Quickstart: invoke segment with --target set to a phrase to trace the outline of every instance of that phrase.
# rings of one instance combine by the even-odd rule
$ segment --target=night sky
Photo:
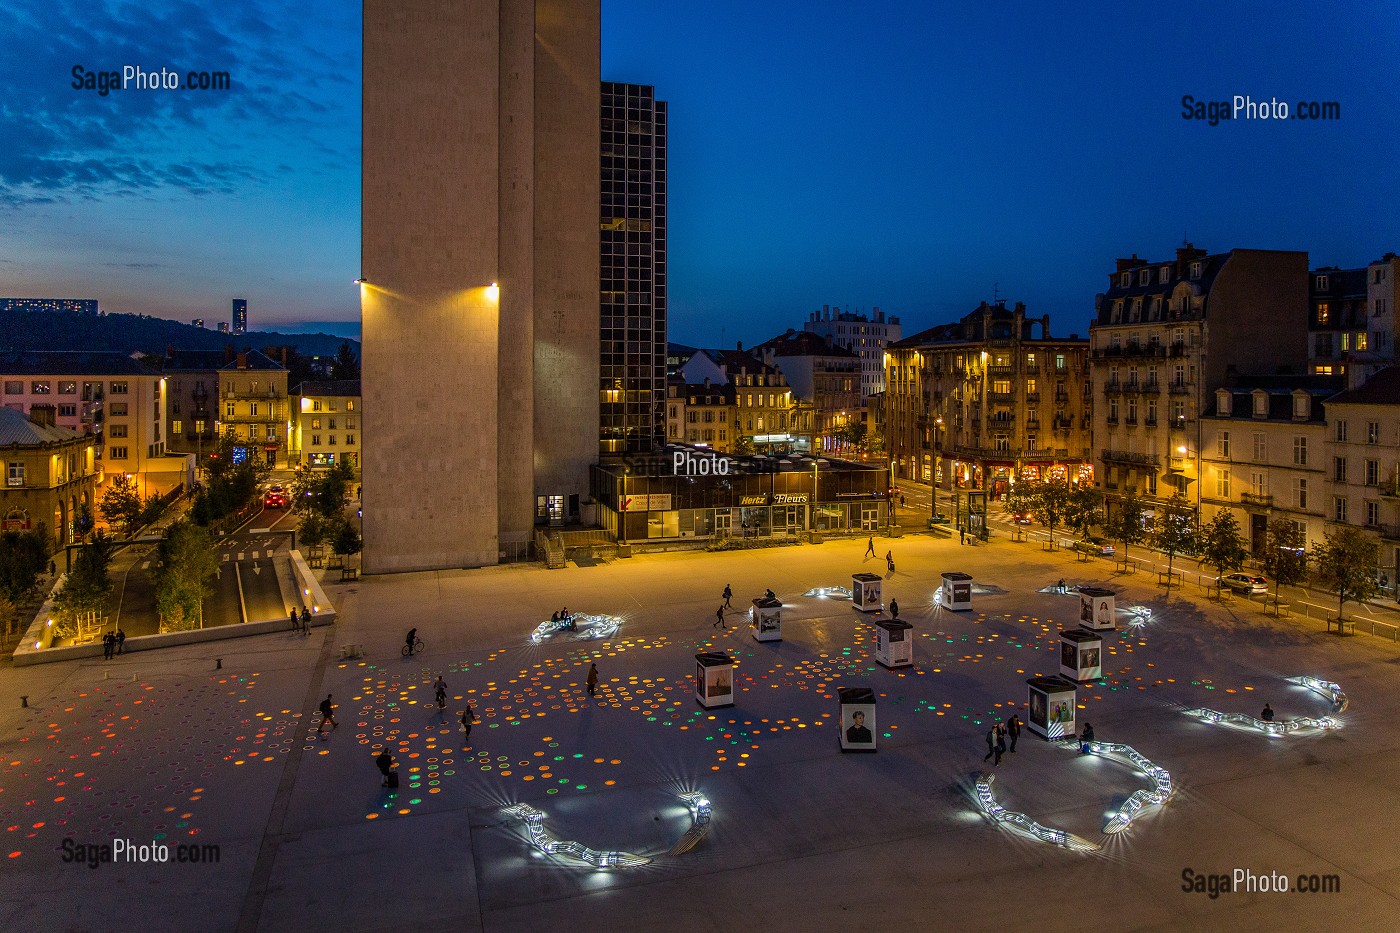
[[[1313,265],[1358,266],[1400,248],[1400,20],[1395,3],[962,4],[604,0],[603,78],[653,84],[670,106],[671,338],[706,345],[766,339],[826,303],[900,314],[907,333],[957,317],[994,293],[1054,317],[1056,333],[1085,332],[1094,297],[1118,255],[1168,257],[1184,238],[1213,251],[1241,247],[1309,250]],[[107,310],[223,321],[234,295],[248,297],[254,327],[285,321],[354,321],[358,318],[360,22],[357,2],[299,3],[5,3],[0,13],[0,296],[99,297]],[[95,72],[133,64],[231,72],[233,91],[98,93],[72,89],[74,64]],[[1181,97],[1338,101],[1342,118],[1336,122],[1183,120]]]

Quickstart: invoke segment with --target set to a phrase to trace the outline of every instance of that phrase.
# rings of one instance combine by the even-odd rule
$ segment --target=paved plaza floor
[[[331,588],[341,621],[306,638],[287,633],[89,661],[0,669],[0,921],[12,930],[709,930],[1138,929],[1395,928],[1400,922],[1400,813],[1394,801],[1400,647],[1381,638],[1328,636],[1317,622],[1269,619],[1253,604],[1165,594],[1146,574],[1115,576],[1110,565],[1002,540],[983,547],[912,535],[875,541],[880,558],[864,560],[865,539],[759,551],[654,555],[558,572],[524,566],[382,577]],[[975,795],[990,723],[1027,712],[1026,678],[1059,673],[1059,629],[1077,624],[1078,598],[1053,592],[1059,578],[1116,590],[1123,624],[1103,640],[1103,677],[1079,689],[1077,714],[1104,742],[1125,743],[1170,772],[1175,793],[1118,834],[1103,833],[1111,815],[1148,780],[1123,762],[1024,735],[995,771],[998,802],[1086,842],[1073,850],[1046,843],[983,815]],[[847,601],[804,597],[813,587],[850,585],[851,572],[883,573],[889,548],[899,568],[883,584],[914,628],[914,666],[892,672],[874,662],[875,626]],[[1329,714],[1327,699],[1288,680],[1302,674],[1338,682],[1351,701],[1334,728],[1273,737],[1186,714],[1200,707],[1255,716],[1267,702],[1281,721]],[[877,696],[877,754],[840,753],[836,690],[868,686]],[[706,711],[694,701],[695,653],[722,650],[736,658],[734,706]],[[550,838],[649,861],[605,869],[535,848],[518,803],[544,813],[537,827]],[[1213,877],[1241,870],[1339,886],[1335,892],[1221,893]],[[533,644],[535,626],[564,607],[623,620],[606,641],[564,631]],[[742,610],[769,586],[784,601],[782,642],[753,641]],[[965,571],[976,579],[972,612],[948,612],[933,601],[942,571]],[[99,846],[118,840],[168,846],[170,862],[103,863]],[[386,746],[398,761],[401,787],[385,791],[373,759]],[[403,633],[415,624],[427,647],[421,656],[401,658]],[[317,703],[331,693],[339,725],[318,732]],[[687,793],[710,800],[711,822],[696,829]],[[724,630],[713,625],[726,583],[736,595]],[[458,721],[469,703],[480,719],[467,740]],[[450,692],[440,713],[431,684],[440,673]],[[363,644],[363,659],[338,661],[340,645]],[[584,683],[591,663],[601,674],[595,698]]]

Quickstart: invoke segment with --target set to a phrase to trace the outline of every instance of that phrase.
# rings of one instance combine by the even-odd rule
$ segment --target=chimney
[[[54,406],[50,405],[36,405],[31,407],[29,414],[29,418],[32,423],[38,426],[47,427],[56,427],[55,414],[56,410]]]
[[[232,362],[235,357],[235,352],[232,344],[226,344],[224,355],[224,360],[226,364]]]
[[[241,370],[245,370],[248,368],[247,357],[247,352],[239,352],[237,355],[237,368]]]
[[[287,366],[287,347],[283,346],[281,349],[281,363],[284,368],[288,367]]]
[[[736,346],[737,350],[742,352],[743,348],[742,341],[737,341]]]
[[[1139,259],[1134,252],[1130,258],[1118,258],[1116,261],[1116,271],[1119,272],[1137,268],[1147,264],[1145,260]]]

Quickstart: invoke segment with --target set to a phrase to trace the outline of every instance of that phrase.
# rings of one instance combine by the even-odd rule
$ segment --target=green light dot
[[[572,756],[576,759],[578,759],[583,757],[582,753],[576,753]]]
[[[588,785],[584,784],[578,784],[577,786],[576,784],[576,789],[582,790],[586,790]]]
[[[557,788],[551,788],[547,789],[546,793],[551,795],[559,793]]]
[[[408,802],[415,805],[421,803],[421,798],[413,798]]]

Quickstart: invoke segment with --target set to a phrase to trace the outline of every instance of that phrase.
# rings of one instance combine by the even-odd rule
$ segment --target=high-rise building
[[[191,325],[200,328],[204,328],[204,323],[205,323],[203,318],[197,318],[191,320]]]
[[[902,331],[899,316],[887,316],[876,306],[869,317],[862,313],[855,313],[824,305],[820,312],[812,312],[803,330],[828,338],[834,345],[854,351],[862,358],[860,395],[865,399],[885,391],[885,348],[890,344],[901,339]]]
[[[217,326],[218,332],[223,333],[229,333],[230,329],[229,322],[218,322]]]
[[[0,298],[0,311],[48,312],[53,313],[70,313],[92,315],[99,315],[99,301],[95,299],[31,298]]]
[[[236,334],[244,334],[247,330],[247,300],[236,298],[232,300],[232,331]]]
[[[590,518],[589,467],[598,457],[600,8],[598,0],[506,0],[490,5],[423,0],[366,0],[364,4],[362,195],[363,570],[373,573],[479,566],[528,555],[536,524]]]
[[[603,82],[601,98],[600,305],[600,452],[602,456],[653,452],[665,442],[666,350],[666,240],[667,104],[656,99],[652,86]]]

